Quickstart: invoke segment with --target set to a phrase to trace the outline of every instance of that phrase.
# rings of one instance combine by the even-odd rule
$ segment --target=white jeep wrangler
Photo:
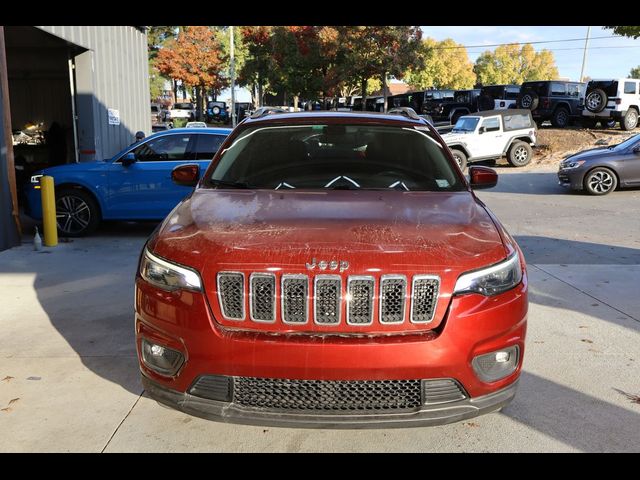
[[[582,122],[584,126],[593,128],[598,121],[602,124],[608,121],[620,123],[621,130],[634,130],[638,124],[640,108],[640,79],[618,78],[618,79],[596,80],[590,80],[587,85],[582,114]]]
[[[441,136],[449,147],[460,168],[464,170],[468,162],[483,160],[497,159],[506,156],[510,164],[518,167],[527,165],[531,160],[533,155],[532,148],[536,142],[536,135],[537,129],[530,110],[520,109],[510,109],[506,110],[492,110],[480,112],[460,117],[450,133]]]

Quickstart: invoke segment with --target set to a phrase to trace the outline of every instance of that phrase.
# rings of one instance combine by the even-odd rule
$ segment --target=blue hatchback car
[[[56,212],[59,232],[65,236],[83,236],[92,232],[102,220],[161,220],[193,189],[174,184],[171,179],[171,172],[177,165],[185,163],[199,163],[201,172],[205,170],[216,152],[231,131],[227,128],[180,128],[156,133],[126,148],[110,159],[92,162],[68,164],[49,168],[35,173],[26,189],[27,204],[24,212],[36,220],[42,219],[39,179],[43,175],[53,176],[56,189]]]

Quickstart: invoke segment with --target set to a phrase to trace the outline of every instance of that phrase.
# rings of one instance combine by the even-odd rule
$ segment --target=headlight
[[[40,182],[40,180],[43,176],[43,174],[37,174],[32,176],[31,176],[30,180],[31,184],[39,184]]]
[[[466,273],[460,276],[457,281],[454,290],[454,294],[467,293],[478,293],[486,296],[490,296],[502,293],[514,287],[520,283],[522,279],[522,270],[517,252],[506,260],[490,267],[479,270]]]
[[[585,163],[585,160],[580,160],[576,161],[572,161],[566,162],[561,163],[561,169],[565,170],[569,169],[573,169],[577,168],[581,166]]]
[[[140,274],[143,279],[157,287],[165,290],[172,291],[183,289],[197,291],[202,291],[202,284],[199,273],[194,270],[187,267],[177,265],[159,258],[152,254],[145,248],[144,254],[140,266]]]

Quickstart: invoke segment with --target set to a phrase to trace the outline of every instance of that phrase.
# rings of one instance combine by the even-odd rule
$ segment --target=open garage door
[[[17,188],[20,196],[23,185],[34,171],[49,166],[58,165],[77,161],[77,130],[76,125],[75,82],[73,68],[74,57],[83,53],[85,49],[33,27],[21,26],[9,26],[4,28],[7,57],[7,67]]]

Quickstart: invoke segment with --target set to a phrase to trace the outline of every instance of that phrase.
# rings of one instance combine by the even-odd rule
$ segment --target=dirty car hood
[[[469,192],[322,191],[225,190],[198,189],[167,217],[149,246],[156,254],[195,268],[210,275],[219,270],[247,269],[262,270],[272,268],[287,270],[305,269],[305,263],[315,258],[319,260],[346,260],[351,264],[348,274],[356,274],[378,268],[382,271],[404,269],[414,266],[431,271],[456,272],[478,268],[505,259],[506,251],[496,227],[485,209]]]

